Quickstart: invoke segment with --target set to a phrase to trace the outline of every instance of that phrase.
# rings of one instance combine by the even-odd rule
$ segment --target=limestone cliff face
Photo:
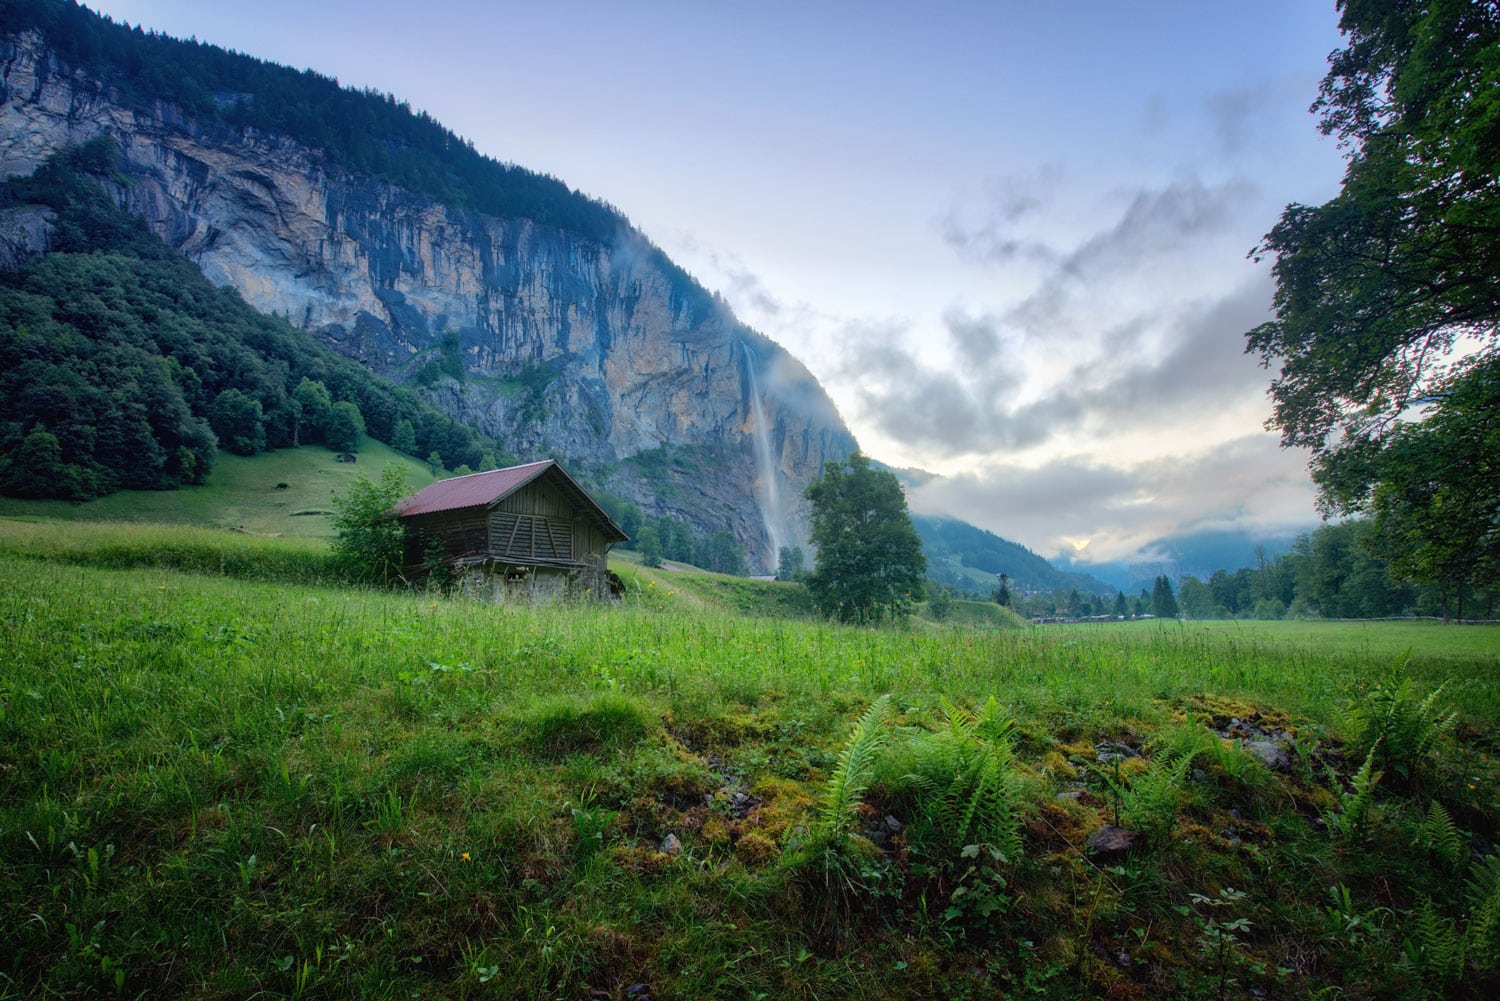
[[[756,567],[774,565],[774,547],[806,536],[802,488],[826,460],[842,458],[855,444],[812,375],[776,345],[744,327],[628,226],[608,245],[523,219],[498,219],[456,209],[374,179],[331,168],[317,152],[280,137],[202,125],[167,105],[145,112],[126,107],[95,82],[63,65],[36,34],[0,40],[0,171],[27,174],[53,152],[107,133],[119,142],[128,178],[113,194],[218,283],[233,286],[255,308],[282,316],[382,374],[401,382],[444,351],[461,356],[466,378],[441,380],[430,392],[438,404],[527,459],[549,456],[590,471],[652,514],[684,515],[703,530],[731,529]],[[687,469],[654,477],[621,460],[664,446],[699,457],[700,476]],[[16,217],[0,228],[0,256],[14,257],[45,243],[36,219]]]

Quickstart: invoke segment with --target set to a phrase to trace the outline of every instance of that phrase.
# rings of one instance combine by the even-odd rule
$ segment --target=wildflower
[[[466,852],[462,852],[460,856],[460,861],[466,863],[470,861],[471,859],[470,853]]]

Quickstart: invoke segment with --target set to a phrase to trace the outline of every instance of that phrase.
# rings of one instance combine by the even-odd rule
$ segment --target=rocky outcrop
[[[645,513],[685,516],[703,530],[730,529],[759,568],[774,565],[776,546],[805,538],[803,487],[826,460],[842,458],[854,442],[812,375],[778,346],[745,327],[625,223],[607,244],[526,220],[487,218],[328,164],[318,153],[283,138],[196,122],[168,106],[128,108],[99,84],[61,64],[38,34],[0,41],[0,171],[27,174],[54,151],[102,135],[113,136],[122,151],[125,176],[112,193],[216,283],[233,286],[257,310],[277,314],[387,377],[405,382],[433,361],[461,362],[463,378],[444,377],[429,388],[434,402],[525,458],[554,457],[640,503]],[[0,242],[37,250],[38,220],[8,221]],[[622,461],[663,447],[677,458],[666,470]]]

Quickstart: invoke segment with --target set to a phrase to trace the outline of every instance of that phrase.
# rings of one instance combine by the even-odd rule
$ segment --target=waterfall
[[[770,433],[760,395],[756,373],[756,360],[748,344],[742,342],[749,376],[750,402],[760,495],[759,500],[762,518],[771,546],[770,566],[773,573],[779,560],[783,539],[782,523],[783,515],[779,495],[777,469],[773,457]]]

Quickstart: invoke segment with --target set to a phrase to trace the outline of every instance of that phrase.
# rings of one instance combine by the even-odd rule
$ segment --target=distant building
[[[616,592],[619,579],[608,571],[607,556],[610,547],[629,538],[602,509],[556,462],[550,460],[440,480],[399,503],[394,510],[409,529],[405,564],[409,576],[420,576],[442,562],[454,569],[463,590],[498,603],[517,598],[548,600],[570,595],[605,598]]]

